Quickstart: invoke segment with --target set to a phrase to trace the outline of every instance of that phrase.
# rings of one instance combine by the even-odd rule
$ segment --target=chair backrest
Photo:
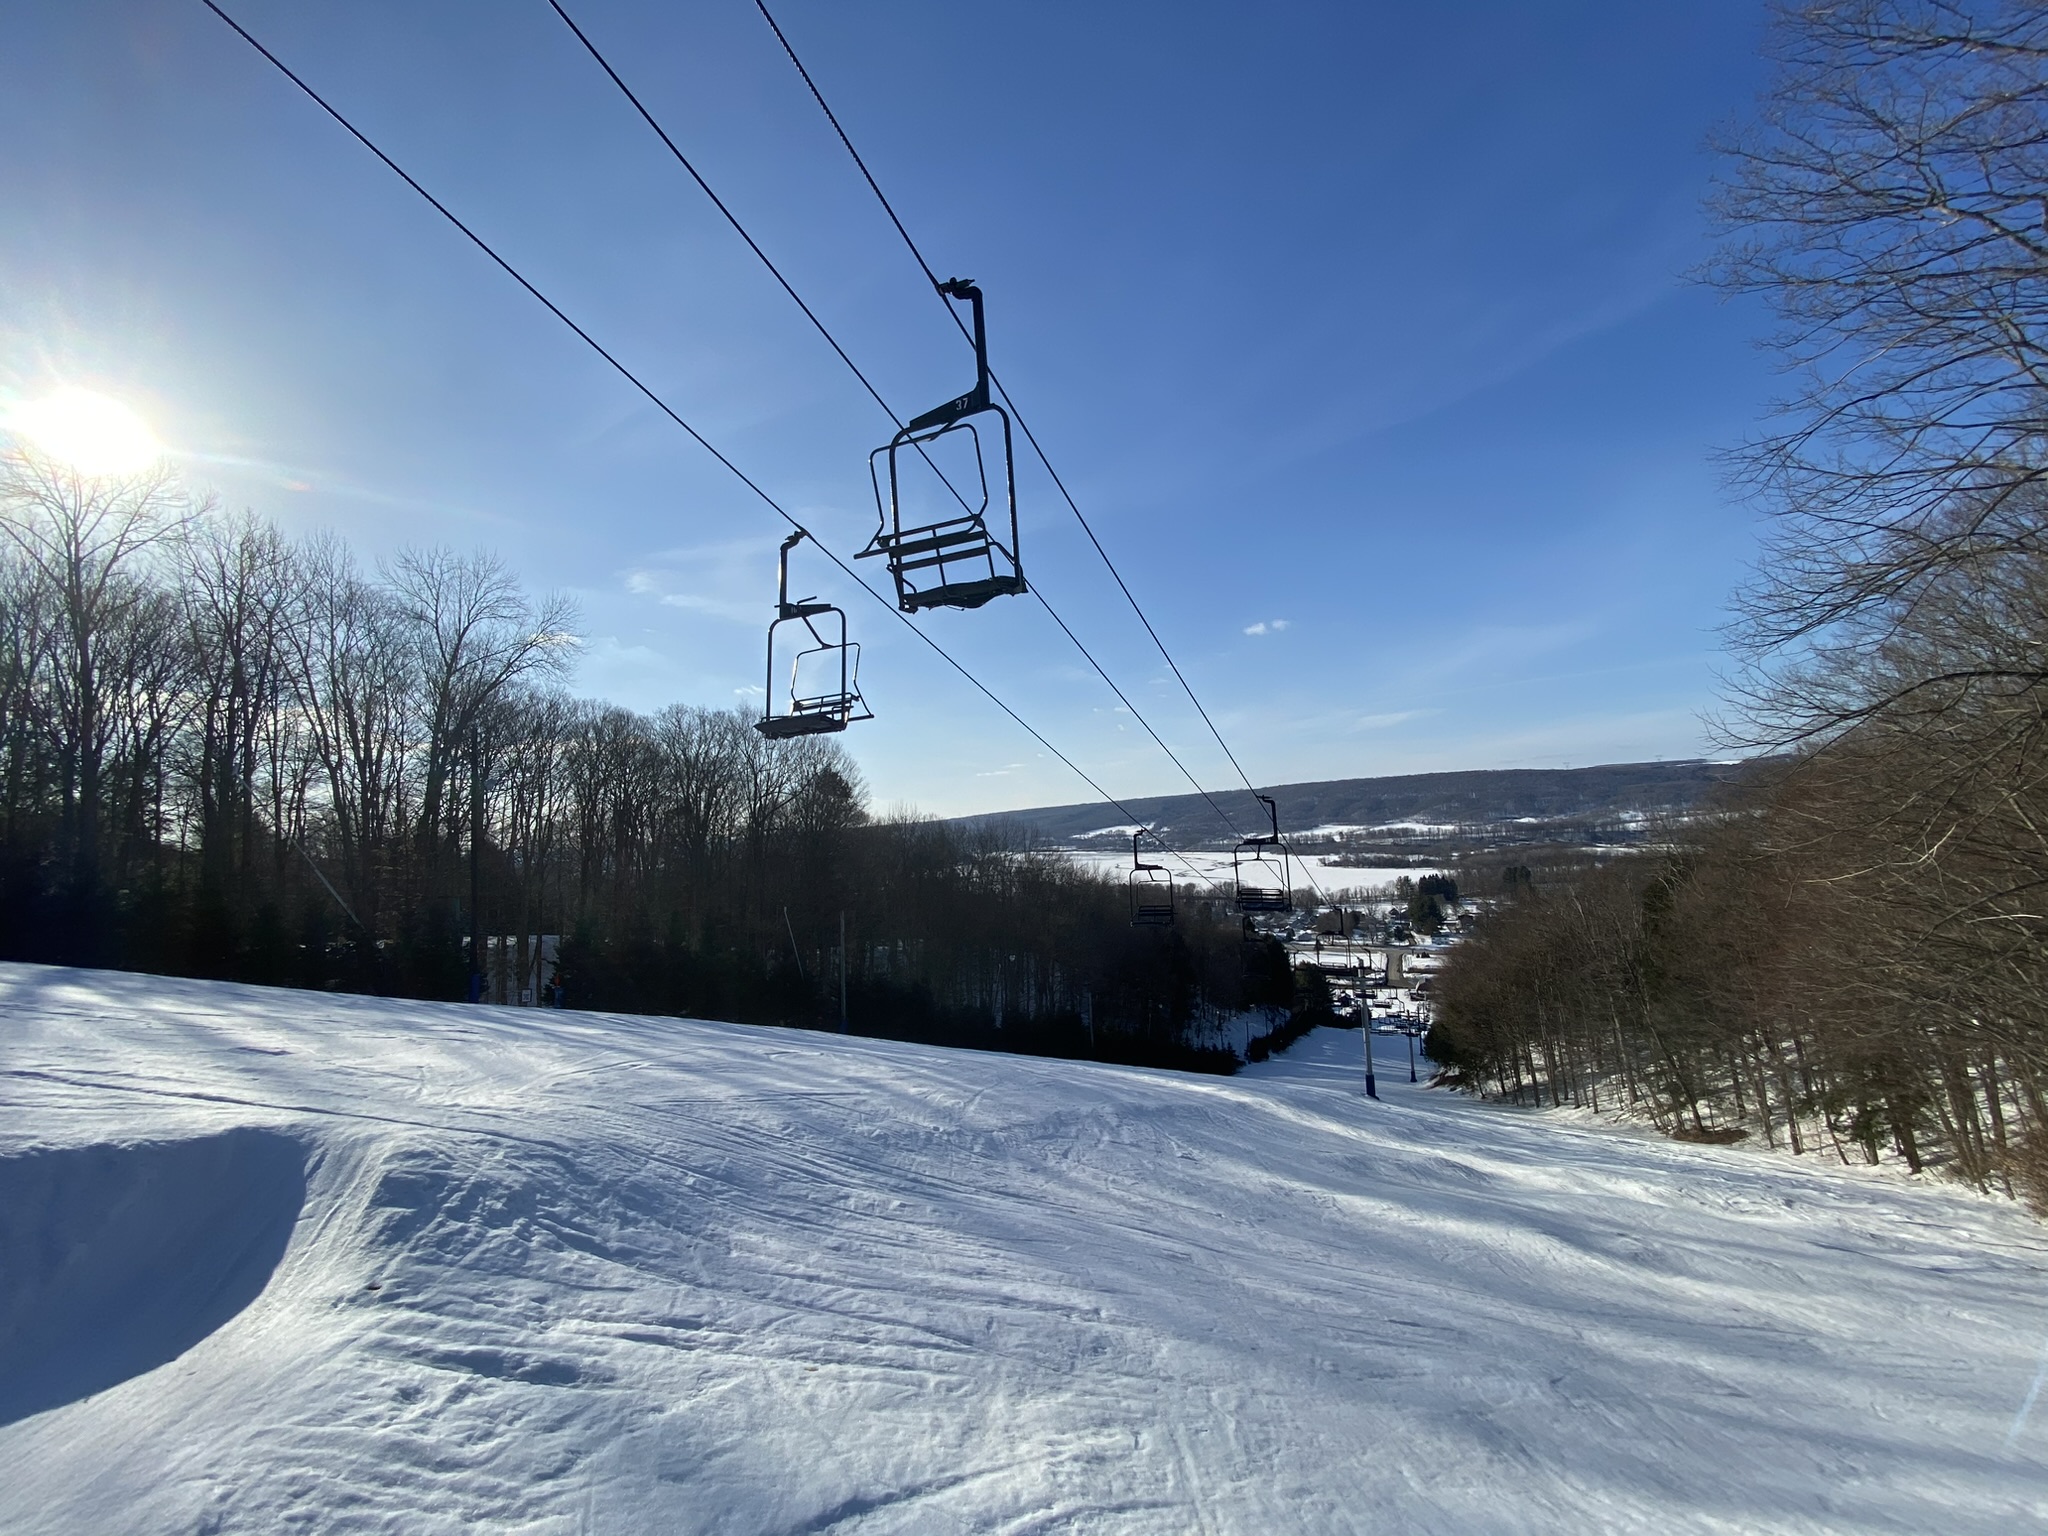
[[[1175,908],[1170,880],[1146,878],[1134,871],[1129,881],[1133,924],[1165,924],[1174,921]]]
[[[1241,839],[1232,854],[1235,906],[1240,913],[1292,912],[1293,905],[1288,852],[1279,835],[1276,803],[1271,797],[1253,793],[1268,811],[1271,832]]]

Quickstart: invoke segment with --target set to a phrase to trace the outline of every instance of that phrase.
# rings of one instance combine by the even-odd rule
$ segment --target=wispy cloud
[[[1354,723],[1355,728],[1363,730],[1376,730],[1387,729],[1417,718],[1439,712],[1426,709],[1409,709],[1399,711],[1370,714],[1358,717]]]
[[[648,645],[630,642],[614,635],[595,635],[585,642],[576,658],[576,685],[578,690],[603,699],[627,702],[630,707],[644,707],[658,696],[674,675],[673,660]]]
[[[1257,636],[1284,631],[1291,627],[1291,620],[1276,619],[1269,621],[1259,621],[1243,628],[1243,634],[1250,636]]]
[[[773,606],[773,561],[770,546],[763,540],[747,539],[660,551],[620,574],[628,593],[653,598],[661,604],[735,623],[765,623]]]
[[[1461,642],[1428,659],[1431,671],[1439,678],[1474,669],[1496,670],[1575,646],[1596,635],[1600,627],[1590,619],[1578,619],[1543,625],[1511,626],[1478,626],[1467,633]]]
[[[503,515],[469,506],[390,492],[375,487],[353,483],[337,475],[250,457],[192,450],[173,450],[171,456],[202,471],[217,470],[295,495],[314,495],[350,501],[399,512],[451,518],[496,527],[512,527],[514,520]]]

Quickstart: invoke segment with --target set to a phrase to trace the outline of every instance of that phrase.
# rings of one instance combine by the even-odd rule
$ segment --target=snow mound
[[[284,1253],[305,1196],[305,1149],[292,1138],[261,1129],[241,1128],[185,1140],[31,1150],[0,1158],[0,1426],[97,1393],[175,1359],[242,1311],[260,1294]]]
[[[1383,1038],[1378,1104],[1360,1097],[1360,1032],[1327,1030],[1228,1080],[688,1021],[418,1004],[0,965],[0,1317],[38,1361],[0,1439],[0,1531],[518,1533],[522,1536],[973,1532],[1271,1536],[1275,1533],[2006,1532],[2040,1525],[2047,1424],[2017,1422],[2048,1327],[2048,1242],[2010,1204],[1851,1169],[1692,1145],[1462,1101],[1415,1086]]]

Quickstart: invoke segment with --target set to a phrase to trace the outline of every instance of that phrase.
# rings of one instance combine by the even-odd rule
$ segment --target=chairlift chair
[[[857,680],[859,645],[848,641],[846,616],[838,607],[809,598],[794,602],[789,599],[788,568],[790,550],[807,536],[800,528],[782,543],[779,556],[777,616],[768,631],[765,714],[755,727],[766,738],[778,740],[843,731],[851,722],[873,718],[859,694]],[[778,712],[777,631],[789,623],[800,623],[804,630],[789,637],[799,646],[789,658],[789,679],[785,706]]]
[[[1132,926],[1169,926],[1175,922],[1173,886],[1169,872],[1164,866],[1142,862],[1139,856],[1139,841],[1146,833],[1141,828],[1132,834],[1132,867],[1128,879]]]
[[[885,555],[903,613],[936,607],[974,609],[997,597],[1027,591],[1018,551],[1018,524],[1010,416],[991,399],[982,292],[970,280],[954,279],[940,285],[943,296],[971,304],[977,380],[972,390],[914,418],[887,443],[870,454],[870,471],[880,517],[878,532],[858,557]],[[959,515],[918,523],[918,510],[909,505],[906,452],[921,460],[959,505]],[[992,437],[985,445],[981,427],[1000,424],[1000,472],[994,477],[1007,510],[1007,546],[989,529],[990,457],[998,448]],[[933,457],[943,439],[960,432],[948,446],[971,451],[976,482],[963,491],[943,475]]]
[[[1294,909],[1288,852],[1278,832],[1276,803],[1269,797],[1257,796],[1269,811],[1271,833],[1248,836],[1237,844],[1232,854],[1236,909],[1242,914],[1290,912]]]

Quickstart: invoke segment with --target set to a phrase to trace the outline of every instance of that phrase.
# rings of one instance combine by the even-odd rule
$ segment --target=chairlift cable
[[[991,368],[991,379],[1034,451],[1130,605],[1249,792],[1256,794],[1256,789],[1166,647],[1072,495],[999,378]],[[757,7],[909,251],[935,290],[940,281],[764,1],[754,0]],[[948,317],[966,335],[958,316],[947,304]]]
[[[762,0],[755,0],[756,5],[880,204],[935,291],[941,282],[902,222],[777,22]]]
[[[492,261],[657,408],[794,529],[803,527],[796,518],[615,356],[276,55],[213,0],[199,0],[205,6]],[[812,534],[811,541],[842,573],[903,622],[912,633],[1109,804],[1134,822],[1139,819],[937,642],[872,587],[833,550]],[[1168,848],[1198,879],[1200,874],[1182,853]]]
[[[742,223],[679,147],[671,136],[632,89],[597,46],[567,11],[560,0],[546,0],[550,7],[560,18],[584,49],[630,104],[638,115],[654,133],[671,155],[686,172],[755,256],[828,344],[839,358],[844,363],[867,392],[884,411],[891,421],[900,431],[904,429],[904,423],[902,419],[839,342],[820,318],[804,299]],[[1164,740],[1111,676],[1089,650],[1060,614],[1053,607],[1035,583],[1030,589],[1059,628],[1074,645],[1091,667],[1112,691],[1124,707],[1138,722],[1148,735],[1201,797],[1219,817],[1234,836],[1242,836],[1241,832],[1229,815],[1202,784],[1173,750]],[[938,467],[932,463],[921,444],[917,444],[918,451],[964,509],[968,507],[967,500]],[[969,334],[952,305],[948,304],[947,308],[957,324],[961,325],[963,335]],[[763,12],[772,28],[775,24],[773,19],[763,8]],[[1107,562],[1107,556],[1103,552],[1099,543],[1095,547]],[[1044,453],[1040,448],[1037,455],[1044,461]],[[880,189],[876,187],[877,197],[881,196]],[[933,280],[935,287],[939,281],[934,276]],[[1028,439],[1030,435],[1028,426],[1025,430]],[[894,212],[890,209],[890,217],[894,219]],[[908,241],[909,237],[906,231],[903,237]],[[1088,535],[1093,539],[1093,533],[1091,528]],[[802,71],[802,64],[798,62],[797,67]],[[1009,398],[1005,392],[1004,398],[1007,403]],[[1072,506],[1072,499],[1069,495],[1067,499]],[[1128,599],[1130,595],[1126,588],[1125,594]],[[923,260],[921,254],[918,258],[921,264]],[[929,276],[931,271],[927,266],[926,271]],[[1065,494],[1065,487],[1061,486],[1062,493]],[[856,152],[855,157],[857,163],[859,158]],[[1083,519],[1083,527],[1088,527]],[[1116,574],[1112,565],[1112,575]],[[902,228],[899,222],[898,227],[900,232]],[[1033,445],[1036,450],[1037,446],[1034,440]],[[850,140],[847,147],[851,150]],[[792,51],[791,58],[796,59]],[[838,126],[834,118],[834,127]],[[865,165],[861,166],[865,174]],[[1171,666],[1171,657],[1167,658]],[[819,103],[823,105],[822,96]],[[829,107],[826,114],[830,116]],[[871,177],[869,184],[873,185]],[[1051,470],[1048,462],[1047,469]],[[1120,574],[1117,579],[1121,582]],[[805,75],[807,83],[809,77]],[[1056,483],[1058,477],[1054,475]],[[991,380],[994,377],[991,371]],[[1012,402],[1013,413],[1015,408]]]
[[[558,0],[547,0],[553,10],[690,177],[899,430],[905,424],[754,238]],[[964,509],[969,505],[965,498],[919,445],[917,451]]]
[[[1197,712],[1247,789],[1256,798],[1258,791],[1161,638],[999,377],[990,369],[991,380],[1033,450]],[[936,290],[941,282],[764,1],[755,0],[756,6],[924,275]],[[946,312],[965,337],[966,329],[949,303]],[[1325,895],[1312,870],[1303,867],[1320,896]],[[1223,819],[1235,834],[1238,830],[1226,815]]]
[[[1242,836],[1240,829],[1156,731],[1038,589],[1035,585],[1031,590],[1047,612],[1131,714],[1215,813],[1219,816],[1234,836]]]

